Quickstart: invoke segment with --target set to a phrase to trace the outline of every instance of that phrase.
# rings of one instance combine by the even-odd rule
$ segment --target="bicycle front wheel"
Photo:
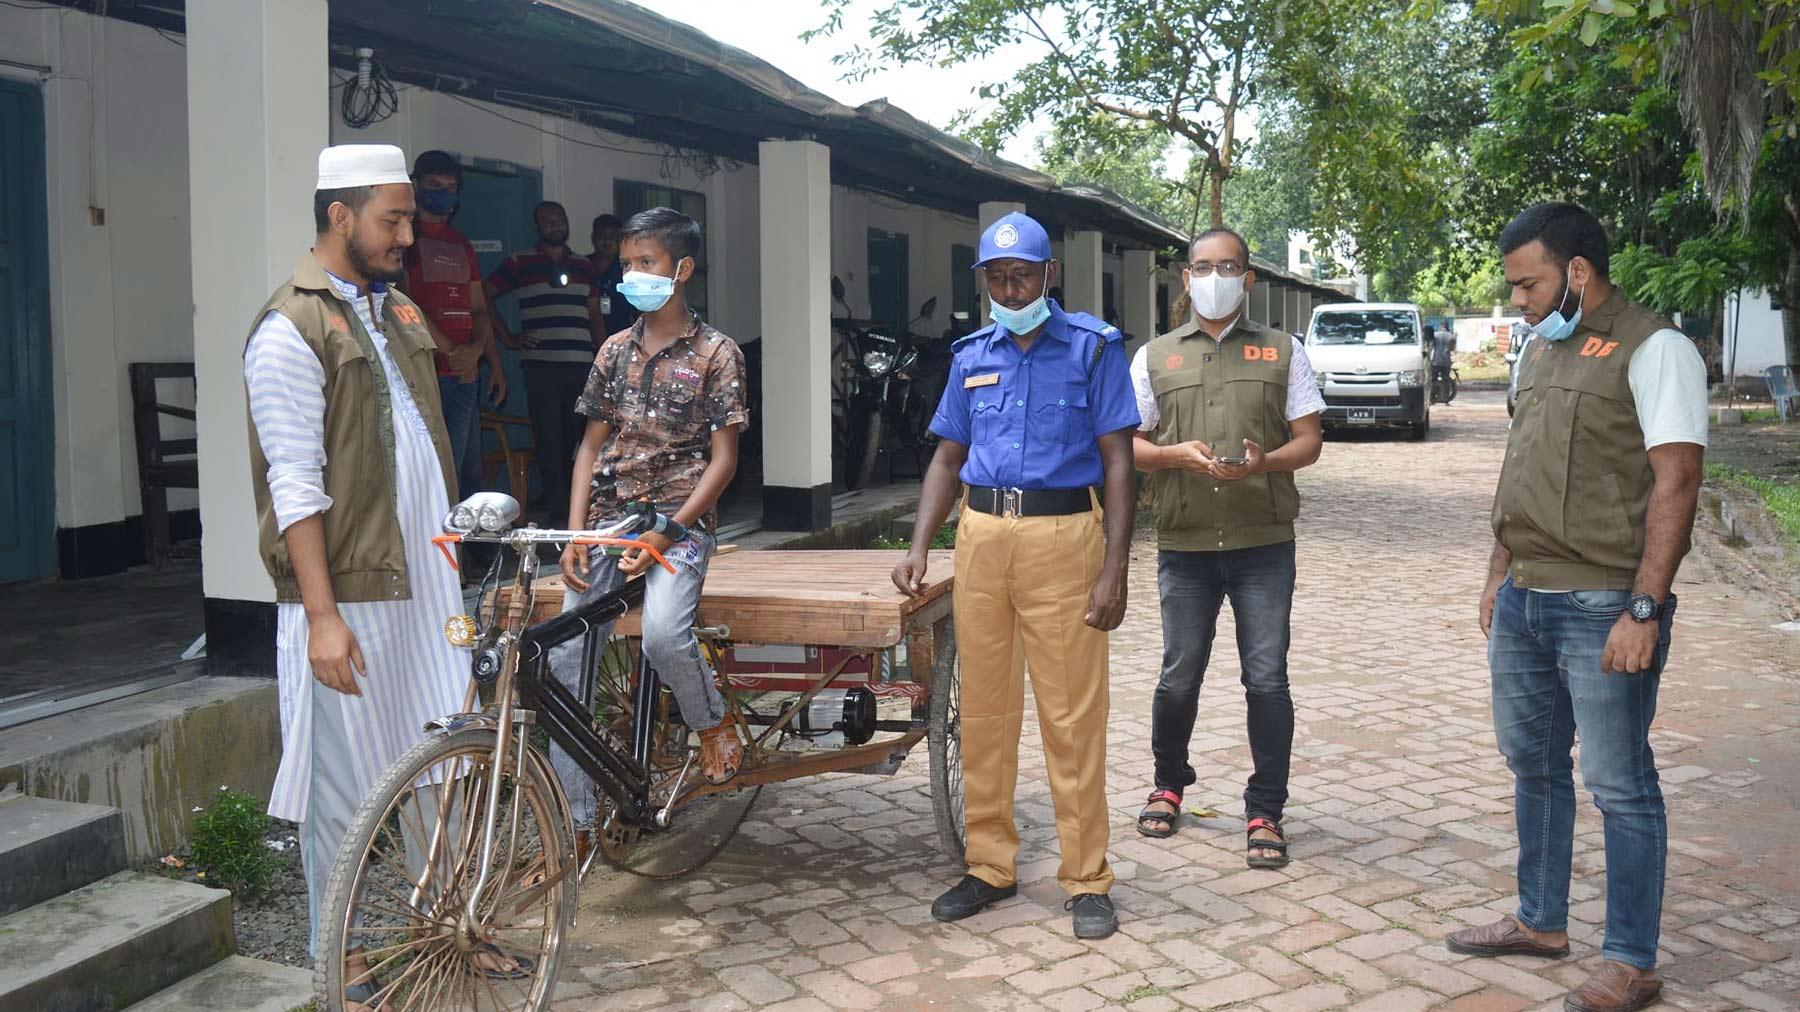
[[[477,726],[430,738],[405,753],[383,776],[351,822],[328,884],[321,913],[315,981],[319,1009],[340,1012],[346,1007],[346,986],[365,993],[354,1000],[392,1012],[456,1009],[486,1012],[540,1012],[551,1002],[560,949],[577,907],[577,881],[569,811],[553,773],[539,752],[516,734],[495,778],[497,731]]]

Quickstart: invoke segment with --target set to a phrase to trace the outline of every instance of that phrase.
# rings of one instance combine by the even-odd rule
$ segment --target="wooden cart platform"
[[[891,571],[905,557],[902,551],[842,550],[838,551],[752,551],[724,553],[710,562],[699,610],[698,626],[729,626],[731,638],[738,643],[775,644],[811,644],[860,649],[882,649],[898,645],[911,632],[929,628],[950,613],[955,553],[945,550],[931,551],[925,591],[916,599],[900,593],[891,581]],[[559,573],[538,579],[533,621],[543,621],[562,612],[563,581]],[[614,632],[628,636],[639,635],[639,615],[634,611],[621,619]]]

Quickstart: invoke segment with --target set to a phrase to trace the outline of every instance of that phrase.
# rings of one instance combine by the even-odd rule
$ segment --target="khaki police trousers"
[[[1061,853],[1058,881],[1069,894],[1106,893],[1114,880],[1105,855],[1109,834],[1105,755],[1109,703],[1107,634],[1085,624],[1091,589],[1101,570],[1105,545],[1098,505],[1093,512],[1067,516],[1007,518],[964,509],[959,522],[955,562],[954,606],[961,674],[960,707],[966,858],[970,873],[993,886],[1014,885],[1019,837],[1013,816],[1026,668],[1030,670]]]

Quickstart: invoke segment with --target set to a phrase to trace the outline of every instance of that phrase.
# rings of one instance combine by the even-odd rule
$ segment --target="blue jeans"
[[[1160,551],[1158,558],[1164,649],[1162,672],[1153,698],[1152,735],[1156,787],[1179,792],[1197,780],[1188,755],[1201,685],[1210,657],[1222,602],[1229,597],[1233,608],[1243,684],[1246,691],[1248,734],[1254,770],[1244,795],[1247,816],[1280,820],[1287,799],[1294,716],[1287,675],[1291,607],[1295,583],[1295,543],[1289,541],[1266,546],[1226,551]]]
[[[1674,598],[1665,609],[1650,669],[1633,675],[1603,672],[1600,662],[1610,630],[1628,605],[1625,591],[1528,592],[1506,581],[1498,591],[1488,644],[1497,742],[1515,778],[1515,817],[1520,846],[1518,863],[1519,919],[1529,929],[1546,932],[1566,931],[1574,825],[1576,816],[1571,749],[1579,731],[1583,779],[1603,817],[1607,889],[1607,921],[1603,957],[1643,969],[1655,966],[1665,877],[1667,817],[1647,733],[1655,715],[1660,675],[1668,655]]]
[[[641,615],[642,649],[652,668],[674,696],[684,724],[695,731],[716,727],[724,718],[724,702],[700,649],[694,627],[708,563],[716,545],[714,537],[694,529],[689,535],[697,551],[697,562],[673,561],[674,573],[654,565],[643,575],[646,582]],[[577,827],[593,827],[597,816],[597,794],[587,775],[566,751],[552,742],[550,759],[569,799]],[[597,548],[591,551],[588,591],[565,590],[564,612],[618,589],[627,579],[617,568],[619,559],[606,556]],[[583,637],[578,637],[552,648],[549,659],[552,674],[573,696],[581,693]],[[597,629],[603,642],[611,633],[610,623]],[[683,542],[670,549],[671,556],[688,543]],[[591,708],[594,700],[583,700]]]
[[[447,433],[459,488],[449,490],[452,501],[456,502],[482,489],[484,482],[481,464],[479,381],[464,383],[454,377],[438,376],[438,383]]]

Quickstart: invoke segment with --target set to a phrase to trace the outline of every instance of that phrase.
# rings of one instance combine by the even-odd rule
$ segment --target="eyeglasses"
[[[1187,263],[1187,269],[1196,276],[1203,277],[1209,276],[1215,272],[1224,277],[1229,278],[1240,276],[1246,271],[1246,267],[1235,262],[1227,261],[1216,264],[1205,261]]]

